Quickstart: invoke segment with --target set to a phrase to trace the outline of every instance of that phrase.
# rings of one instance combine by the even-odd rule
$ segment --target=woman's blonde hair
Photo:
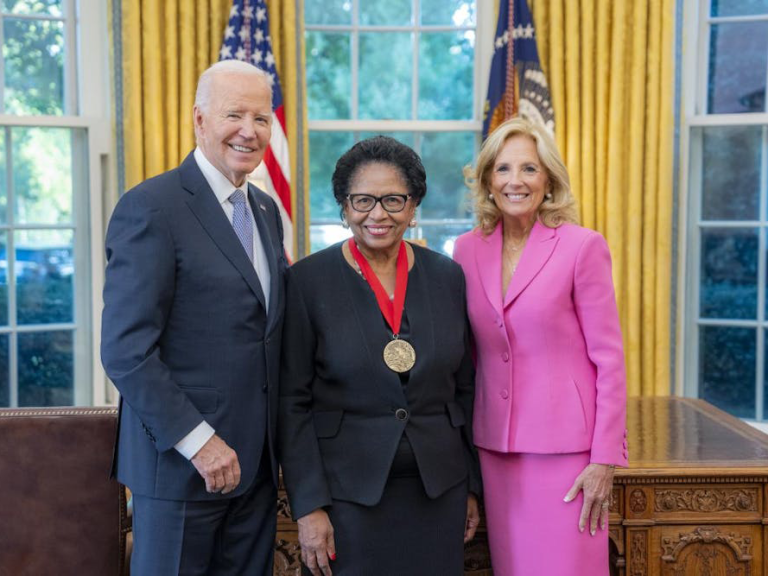
[[[568,173],[557,148],[555,141],[543,125],[524,118],[517,117],[504,122],[486,139],[481,148],[475,168],[468,164],[463,171],[465,182],[471,192],[478,226],[484,234],[490,234],[495,228],[501,218],[501,212],[490,196],[491,173],[499,153],[507,141],[514,136],[522,135],[531,138],[536,145],[538,156],[548,175],[550,199],[545,196],[537,211],[537,219],[547,227],[554,228],[565,222],[578,224],[578,216],[575,199],[571,193]]]

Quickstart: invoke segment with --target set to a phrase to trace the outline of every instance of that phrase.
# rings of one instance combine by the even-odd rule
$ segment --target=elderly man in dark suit
[[[283,276],[286,264],[280,215],[272,199],[245,180],[261,161],[270,139],[272,116],[269,76],[257,68],[239,61],[218,62],[200,76],[193,114],[198,147],[179,167],[144,182],[122,196],[111,218],[106,241],[107,265],[103,315],[102,360],[106,371],[120,392],[120,419],[114,473],[134,494],[134,543],[131,572],[138,576],[233,574],[271,575],[275,529],[277,469],[274,452],[277,380],[284,302]]]

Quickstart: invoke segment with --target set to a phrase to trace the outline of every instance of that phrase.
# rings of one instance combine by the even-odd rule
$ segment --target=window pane
[[[308,31],[306,35],[306,66],[308,97],[308,114],[310,119],[349,119],[351,107],[350,39],[349,34]]]
[[[9,354],[8,350],[9,342],[9,336],[3,333],[0,337],[0,407],[6,407],[10,406],[10,390],[9,367]]]
[[[762,139],[764,128],[757,126],[734,126],[703,128],[702,187],[702,219],[707,220],[759,220],[760,174]]]
[[[5,96],[4,101],[6,113],[13,114],[35,114],[62,115],[64,110],[64,25],[62,21],[19,19],[8,18],[3,21],[4,36],[3,53],[5,68]]]
[[[352,0],[305,0],[304,5],[304,16],[306,25],[342,25],[351,23],[351,14]]]
[[[8,264],[7,241],[7,232],[1,232],[0,235],[0,325],[8,325]]]
[[[332,189],[331,178],[338,158],[353,145],[353,134],[348,132],[318,132],[312,131],[309,136],[310,144],[310,216],[311,220],[330,219],[340,221],[340,209],[335,200]]]
[[[736,229],[706,228],[701,230],[701,263],[700,316],[708,318],[741,319],[755,319],[757,306],[757,263],[758,233],[756,229]]]
[[[472,229],[472,222],[460,223],[422,226],[419,230],[419,237],[426,240],[427,247],[435,251],[441,252],[452,257],[456,237]]]
[[[412,93],[412,35],[408,33],[360,33],[359,117],[367,119],[412,119],[411,97]]]
[[[28,231],[15,231],[15,268],[17,303],[17,320],[19,324],[39,324],[69,322],[73,322],[73,232],[69,230],[46,230]]]
[[[13,150],[13,186],[15,194],[15,220],[17,224],[68,224],[72,222],[73,189],[72,184],[72,130],[67,128],[15,127],[10,130]]]
[[[420,119],[471,119],[473,103],[473,72],[475,31],[470,31],[455,32],[421,33],[419,44],[419,98],[418,115]]]
[[[768,0],[711,0],[711,16],[741,16],[763,14],[768,14]]]
[[[768,64],[768,22],[745,22],[745,23],[712,24],[709,60],[708,108],[709,113],[737,113],[765,111],[766,71]]]
[[[421,0],[421,18],[422,24],[429,25],[448,25],[463,26],[474,25],[475,19],[476,3],[463,0]]]
[[[360,132],[358,135],[357,141],[363,140],[369,138],[379,135],[383,135],[391,137],[415,150],[415,145],[414,140],[415,134],[412,132]]]
[[[362,0],[359,2],[360,18],[360,24],[364,26],[369,25],[408,25],[412,23],[412,19],[411,0],[396,0],[378,1]]]
[[[68,331],[18,333],[19,360],[19,406],[62,406],[74,404],[73,381],[73,333]]]
[[[700,326],[699,361],[700,365],[699,376],[699,397],[740,418],[755,418],[755,397],[756,355],[755,328]]]
[[[42,14],[54,16],[62,16],[62,0],[3,0],[3,5],[4,11],[16,14]]]
[[[310,252],[314,253],[329,246],[352,236],[350,231],[339,224],[337,225],[310,225]]]
[[[470,218],[469,191],[464,184],[462,170],[465,165],[472,163],[476,144],[476,132],[436,132],[423,134],[421,149],[423,162],[427,173],[428,185],[428,192],[421,206],[420,218]]]
[[[8,220],[7,183],[6,149],[6,128],[0,128],[0,224],[6,224]]]

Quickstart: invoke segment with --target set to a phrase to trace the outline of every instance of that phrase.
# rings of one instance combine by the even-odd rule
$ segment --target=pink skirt
[[[608,531],[598,528],[594,537],[590,535],[588,525],[583,533],[577,529],[583,498],[581,491],[575,500],[565,504],[563,499],[578,475],[589,462],[589,453],[563,454],[536,454],[502,453],[478,449],[483,478],[486,521],[494,576],[607,576],[609,572]]]

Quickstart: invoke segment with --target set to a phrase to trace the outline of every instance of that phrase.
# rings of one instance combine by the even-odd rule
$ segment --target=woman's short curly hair
[[[426,173],[420,158],[416,152],[406,145],[390,137],[380,135],[358,142],[342,155],[337,162],[332,178],[333,194],[338,204],[343,207],[349,193],[349,189],[355,176],[360,168],[368,164],[377,163],[387,164],[396,168],[402,176],[412,200],[415,205],[419,205],[427,191]]]
[[[544,198],[537,211],[537,219],[547,227],[554,228],[565,222],[578,223],[578,216],[575,199],[571,193],[568,173],[553,138],[543,125],[518,116],[503,123],[483,143],[475,167],[468,165],[464,169],[465,182],[471,192],[478,226],[484,234],[490,234],[495,228],[501,218],[501,212],[490,196],[490,187],[492,170],[498,156],[504,145],[510,138],[521,135],[531,138],[536,145],[538,156],[547,173],[551,198]]]

